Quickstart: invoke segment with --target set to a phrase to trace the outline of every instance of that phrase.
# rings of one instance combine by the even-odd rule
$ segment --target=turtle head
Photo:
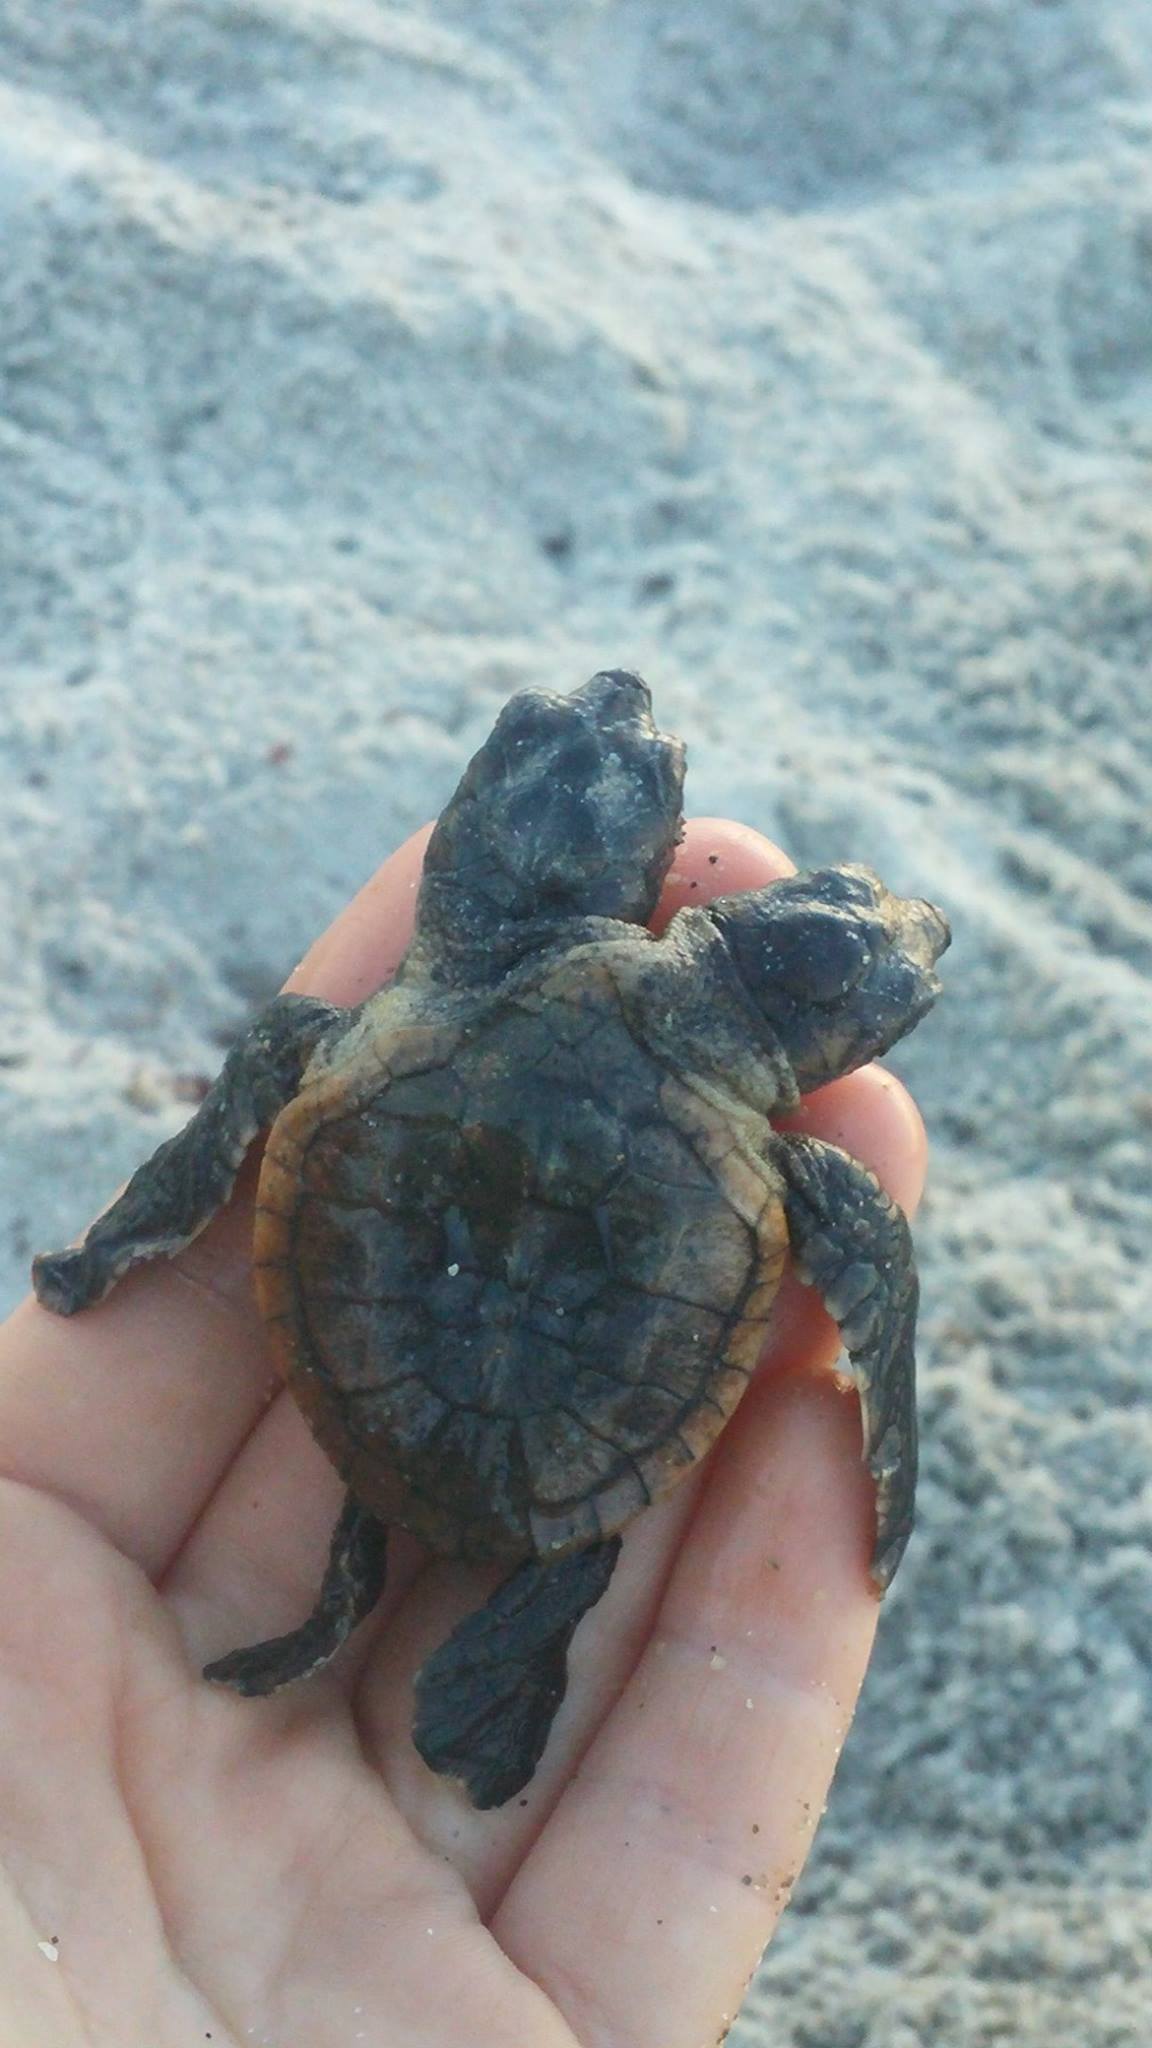
[[[680,832],[684,755],[682,742],[655,729],[649,689],[639,676],[624,670],[602,671],[567,697],[530,688],[509,700],[441,817],[427,849],[418,923],[428,939],[448,949],[493,944],[510,924],[601,916],[644,923],[653,910]]]
[[[846,866],[797,874],[758,891],[713,902],[706,914],[720,930],[743,983],[789,1061],[801,1094],[854,1070],[893,1045],[927,1012],[941,990],[934,965],[951,941],[943,913],[927,901],[897,897],[866,867]]]

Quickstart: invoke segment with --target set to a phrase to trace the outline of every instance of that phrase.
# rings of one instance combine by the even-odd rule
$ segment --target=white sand
[[[812,1863],[737,2038],[778,2048],[1110,2048],[1145,2041],[1152,1974],[1152,1284],[1152,11],[1143,0],[438,0],[392,8],[369,0],[0,0],[0,912],[7,998],[0,1024],[3,1287],[15,1299],[33,1246],[58,1242],[169,1129],[239,1023],[394,840],[438,806],[502,698],[528,680],[569,687],[602,663],[640,666],[691,747],[691,807],[740,815],[784,840],[801,861],[859,857],[953,912],[948,1004],[895,1061],[921,1094],[937,1150],[923,1221],[926,1466],[922,1528],[887,1611],[881,1653]]]

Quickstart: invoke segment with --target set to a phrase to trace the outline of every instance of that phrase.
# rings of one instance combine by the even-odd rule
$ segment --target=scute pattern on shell
[[[306,1379],[313,1423],[342,1437],[344,1466],[360,1494],[443,1550],[510,1557],[567,1548],[620,1526],[711,1442],[742,1392],[759,1344],[764,1245],[691,1135],[668,1115],[668,1076],[627,1031],[608,976],[601,971],[573,1002],[495,1001],[486,1019],[463,1032],[453,1063],[356,1087],[354,1108],[331,1099],[301,1138],[276,1280],[290,1304],[291,1377]],[[764,1175],[759,1206],[771,1208],[772,1176]]]

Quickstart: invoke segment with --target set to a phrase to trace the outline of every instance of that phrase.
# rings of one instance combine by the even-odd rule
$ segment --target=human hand
[[[138,1270],[101,1306],[67,1323],[26,1302],[0,1334],[0,2039],[16,2048],[347,2048],[710,2048],[731,2018],[808,1849],[863,1674],[878,1608],[867,1575],[874,1509],[855,1399],[832,1382],[839,1336],[810,1293],[787,1282],[762,1370],[715,1450],[678,1490],[631,1525],[609,1594],[576,1632],[567,1699],[537,1773],[518,1802],[480,1814],[424,1767],[411,1744],[412,1676],[425,1656],[489,1588],[481,1573],[432,1562],[394,1533],[385,1596],[328,1673],[266,1701],[246,1701],[201,1681],[204,1658],[298,1622],[310,1607],[342,1489],[286,1393],[273,1395],[248,1277],[252,1173],[224,1215],[175,1261]],[[288,986],[342,1003],[358,1002],[391,973],[408,940],[424,835],[393,856],[313,949]],[[863,1158],[908,1211],[920,1194],[926,1149],[918,1115],[898,1082],[873,1066],[814,1094],[788,1122]],[[790,866],[765,840],[733,824],[696,820],[679,850],[660,910],[763,884]]]

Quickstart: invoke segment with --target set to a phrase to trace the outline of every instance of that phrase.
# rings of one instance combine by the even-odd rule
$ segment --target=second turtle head
[[[925,1014],[941,991],[933,966],[950,942],[950,929],[941,912],[928,901],[897,897],[866,867],[846,866],[800,873],[755,892],[714,902],[706,913],[722,934],[745,987],[789,1061],[802,1094],[886,1051]]]

